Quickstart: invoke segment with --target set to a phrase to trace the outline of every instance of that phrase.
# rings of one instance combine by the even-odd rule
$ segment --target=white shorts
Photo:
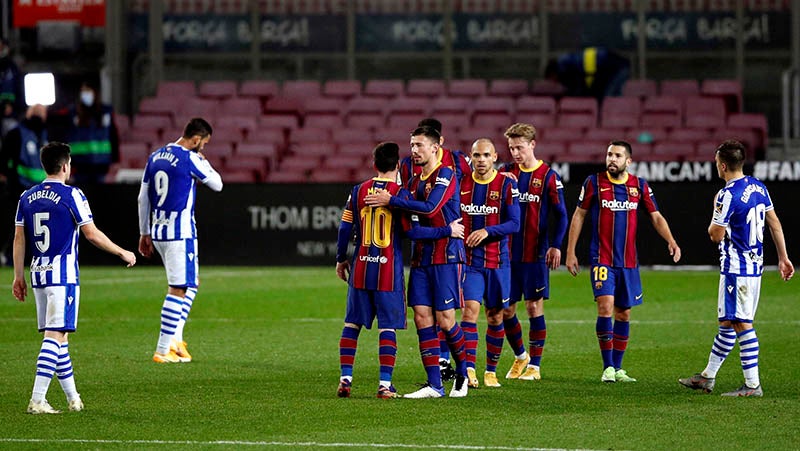
[[[47,330],[68,332],[72,332],[76,330],[79,306],[80,286],[75,284],[69,284],[62,286],[53,286],[33,289],[36,304],[38,328],[40,332]]]
[[[722,320],[752,323],[756,312],[760,296],[761,276],[742,276],[727,274],[721,274],[720,278],[718,296],[718,320]]]
[[[155,248],[161,256],[163,262],[165,267],[169,286],[179,288],[197,287],[199,266],[198,262],[197,239],[185,239],[187,240],[157,241],[153,242]]]

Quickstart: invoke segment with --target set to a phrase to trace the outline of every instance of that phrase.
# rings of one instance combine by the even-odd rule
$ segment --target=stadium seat
[[[455,97],[464,97],[475,98],[483,96],[487,94],[487,88],[486,81],[482,79],[462,79],[458,80],[451,80],[447,86],[447,95]]]
[[[448,136],[452,135],[454,130],[458,129],[460,130],[468,128],[470,124],[470,119],[468,115],[462,112],[463,113],[443,113],[435,114],[431,115],[443,124],[443,129],[442,133],[444,136]],[[413,130],[409,130],[406,132],[410,133]]]
[[[390,100],[385,107],[385,114],[388,116],[395,114],[414,114],[418,115],[420,119],[426,116],[430,110],[431,102],[429,98],[425,97],[413,97],[399,96]]]
[[[289,141],[290,145],[313,142],[314,143],[327,143],[331,146],[331,130],[322,128],[301,128],[292,130],[289,136]]]
[[[657,96],[645,98],[642,104],[642,114],[640,120],[640,126],[644,128],[672,128],[683,126],[682,114],[683,104],[680,97],[672,96]]]
[[[345,128],[338,129],[333,129],[331,138],[335,144],[344,144],[351,142],[372,141],[372,134],[368,131],[363,129]]]
[[[606,150],[608,146],[608,142],[602,141],[573,141],[568,144],[566,156],[561,161],[580,162],[599,162],[604,161]]]
[[[261,114],[261,104],[259,100],[251,98],[240,98],[236,97],[222,100],[220,104],[220,107],[218,115],[237,115],[244,116],[249,115],[256,117]]]
[[[697,96],[700,94],[700,90],[698,81],[693,79],[675,79],[671,80],[662,80],[660,83],[659,95],[664,96],[684,97]]]
[[[361,168],[365,163],[365,156],[367,153],[362,154],[336,154],[327,159],[322,169],[326,169],[342,171],[343,170],[352,171]]]
[[[258,156],[235,156],[225,159],[223,170],[223,180],[225,180],[225,175],[228,171],[235,172],[245,172],[249,171],[254,173],[254,177],[257,181],[261,181],[265,180],[268,172],[266,158]]]
[[[218,117],[212,125],[214,131],[212,139],[217,137],[217,128],[235,128],[239,130],[242,135],[249,133],[257,128],[258,124],[258,116],[256,115],[225,114]]]
[[[124,134],[130,127],[130,118],[127,114],[119,113],[115,113],[113,117],[114,123],[120,136],[124,135]]]
[[[625,140],[625,128],[589,128],[585,133],[583,139],[590,141],[603,141],[607,143],[617,140]]]
[[[541,142],[537,140],[534,152],[536,157],[547,162],[555,162],[566,161],[567,153],[567,143],[565,142],[555,141]],[[507,155],[509,150],[506,149],[504,151]]]
[[[608,97],[603,100],[601,111],[601,118],[600,122],[602,127],[611,128],[620,128],[618,127],[630,128],[638,126],[641,113],[641,100],[637,97]]]
[[[156,129],[144,129],[130,128],[122,138],[127,142],[139,143],[143,143],[149,148],[154,149],[163,145],[160,132]],[[177,139],[176,135],[175,139]]]
[[[715,158],[716,149],[722,141],[718,141],[714,139],[709,140],[704,140],[696,143],[696,151],[694,156],[690,161],[709,161],[713,162]],[[752,154],[748,155],[748,159],[751,159]]]
[[[400,147],[401,158],[408,154],[408,150],[410,147],[410,134],[413,130],[413,128],[400,127],[400,128],[382,127],[374,129],[372,136],[373,142],[376,144],[380,142],[391,141],[397,143]],[[340,148],[340,152],[344,152],[344,149]],[[445,127],[450,128],[446,124]]]
[[[559,97],[565,94],[565,88],[561,84],[556,81],[545,79],[540,79],[532,81],[530,91],[531,94],[537,96],[548,96]]]
[[[279,96],[267,100],[264,105],[264,114],[291,114],[297,116],[298,120],[304,113],[302,100],[295,98],[290,98]]]
[[[528,92],[528,81],[521,79],[496,79],[489,82],[488,94],[492,96],[519,97],[526,95]]]
[[[190,98],[195,97],[196,93],[194,81],[167,81],[163,80],[158,83],[156,95],[157,98]]]
[[[278,168],[279,172],[288,172],[303,173],[307,174],[320,165],[322,160],[320,155],[312,155],[305,154],[299,155],[289,156],[281,160]]]
[[[727,123],[727,128],[748,128],[758,132],[759,139],[754,147],[756,149],[766,149],[768,144],[768,124],[766,116],[764,114],[756,113],[735,113],[728,116]]]
[[[668,129],[659,125],[652,127],[641,127],[628,129],[625,135],[625,140],[633,145],[638,146],[644,144],[648,144],[665,140],[667,135]]]
[[[368,80],[364,86],[363,95],[370,97],[376,97],[389,98],[401,95],[404,91],[404,85],[402,80]]]
[[[685,102],[684,119],[686,127],[701,128],[711,128],[724,127],[726,123],[726,111],[724,101],[720,98],[694,96],[696,97],[686,97]]]
[[[597,102],[594,98],[582,97],[562,97],[558,104],[558,118],[557,120],[559,127],[584,128],[595,127],[597,124]]]
[[[144,167],[147,158],[153,149],[151,149],[145,142],[121,142],[119,145],[119,159],[121,167],[128,168],[135,168]]]
[[[239,184],[258,183],[260,182],[258,174],[254,171],[250,169],[242,170],[237,170],[226,168],[224,176],[224,184]]]
[[[299,117],[295,114],[265,114],[258,117],[259,127],[272,128],[295,129],[299,128]]]
[[[198,88],[198,95],[201,97],[208,98],[223,99],[236,96],[237,90],[236,82],[228,80],[228,81],[201,81]]]
[[[363,181],[368,180],[377,175],[376,170],[371,167],[364,167],[355,171],[354,172],[352,181],[357,183]]]
[[[556,101],[553,97],[543,96],[523,96],[516,99],[515,105],[516,115],[515,122],[531,123],[538,128],[547,128],[554,127],[556,123],[557,111],[557,106]]]
[[[242,97],[256,97],[262,100],[277,96],[279,92],[279,87],[276,81],[272,80],[245,80],[240,84],[238,94]]]
[[[577,141],[583,138],[584,134],[584,130],[580,128],[564,128],[554,127],[556,128],[542,129],[537,130],[537,141],[541,140],[545,142],[564,142]]]
[[[665,139],[669,141],[695,143],[704,140],[710,139],[712,135],[709,130],[700,128],[676,128],[669,132]]]
[[[647,79],[631,79],[624,84],[622,90],[622,96],[627,97],[635,97],[642,98],[654,96],[658,95],[658,88],[655,80]]]
[[[322,91],[323,95],[327,97],[334,97],[348,99],[358,95],[361,93],[361,83],[357,80],[331,80],[324,83]]]
[[[373,97],[353,97],[348,103],[346,110],[346,123],[348,127],[369,128],[382,127],[384,124],[384,108],[386,103],[385,99]]]
[[[303,128],[325,128],[331,130],[344,127],[344,120],[341,116],[334,114],[327,114],[323,113],[319,114],[312,113],[305,115]]]
[[[211,122],[213,128],[214,121],[220,110],[220,101],[216,99],[206,99],[195,97],[183,99],[174,106],[173,118],[176,125],[182,128],[188,121],[188,120],[199,115]]]
[[[746,155],[748,159],[752,159],[756,152],[763,152],[765,148],[758,130],[751,128],[743,127],[739,128],[727,127],[716,128],[711,135],[712,140],[719,145],[724,141],[733,139],[741,142],[745,145],[747,150]]]
[[[246,137],[244,143],[251,144],[256,144],[271,145],[275,146],[277,152],[282,153],[285,151],[287,146],[286,133],[284,128],[275,128],[263,126],[249,132]]]
[[[446,113],[450,113],[461,114],[467,116],[467,112],[471,105],[470,99],[454,97],[441,96],[434,99],[431,105],[430,112],[431,116],[438,118],[439,115]]]
[[[306,80],[290,80],[284,82],[281,87],[281,96],[289,98],[297,99],[304,101],[309,98],[317,98],[321,96],[321,86],[318,81]]]
[[[234,154],[235,157],[247,157],[254,156],[263,158],[267,161],[268,170],[274,170],[277,168],[278,156],[278,148],[275,144],[267,142],[256,143],[250,142],[243,143],[239,143],[236,148]]]
[[[681,142],[665,140],[653,144],[651,155],[655,157],[657,161],[684,161],[693,158],[696,152],[695,147],[695,143],[689,142]]]
[[[726,111],[730,113],[737,113],[742,111],[742,85],[737,79],[706,79],[701,83],[700,94],[704,96],[721,97],[725,103]]]
[[[477,113],[473,116],[472,125],[476,127],[492,128],[504,131],[513,123],[512,115],[508,113],[502,113],[492,112],[490,113]]]
[[[416,128],[417,124],[424,116],[414,113],[395,113],[387,116],[387,121],[386,126],[390,128],[404,129],[408,130],[409,133]]]
[[[344,183],[353,181],[353,170],[347,169],[333,169],[325,167],[327,168],[317,168],[310,172],[309,182],[322,183]]]
[[[431,97],[431,98],[443,95],[446,93],[446,88],[444,80],[440,79],[412,79],[408,81],[406,88],[406,96],[422,96]]]
[[[139,115],[134,116],[131,128],[139,130],[154,130],[159,132],[173,128],[173,123],[171,117],[162,115],[137,114]]]
[[[235,141],[222,140],[219,139],[209,142],[204,149],[203,154],[209,158],[213,157],[216,159],[221,159],[227,162],[234,154]]]
[[[272,171],[268,175],[265,181],[267,183],[305,183],[309,181],[309,174],[302,172],[294,172]]]
[[[165,115],[172,116],[175,111],[175,104],[172,102],[162,98],[152,97],[147,97],[142,99],[139,103],[138,114],[157,115]]]
[[[237,143],[244,140],[244,132],[234,120],[231,124],[219,124],[213,127],[213,134],[211,140],[209,141],[209,145],[213,145],[220,142]]]

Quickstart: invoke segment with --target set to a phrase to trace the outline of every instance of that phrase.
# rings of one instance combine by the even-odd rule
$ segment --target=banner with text
[[[13,0],[13,27],[34,27],[41,21],[75,21],[86,27],[101,27],[105,25],[105,0],[51,0],[47,1],[37,0]]]

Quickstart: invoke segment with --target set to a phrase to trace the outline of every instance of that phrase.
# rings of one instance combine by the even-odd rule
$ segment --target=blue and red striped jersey
[[[471,174],[472,170],[466,156],[462,151],[440,148],[439,152],[437,156],[442,165],[454,169],[457,182],[460,183],[467,175]],[[400,173],[401,182],[403,186],[407,186],[412,177],[421,174],[422,170],[421,166],[414,165],[410,155],[401,160],[399,175]]]
[[[491,269],[508,266],[509,262],[509,235],[519,230],[519,207],[517,186],[513,179],[495,171],[494,175],[487,181],[476,180],[474,175],[464,178],[460,185],[460,202],[462,223],[465,227],[464,236],[466,237],[475,230],[486,229],[488,236],[480,245],[472,248],[467,248],[467,263],[474,267],[491,268]]]
[[[337,262],[345,261],[349,242],[355,229],[356,249],[352,256],[350,282],[354,288],[382,291],[396,291],[404,289],[404,278],[401,243],[404,229],[410,225],[404,225],[401,212],[387,207],[370,207],[365,204],[364,197],[378,189],[384,189],[394,196],[402,190],[396,182],[385,179],[374,178],[358,184],[354,187],[343,211],[339,229],[337,251]]]
[[[411,178],[408,188],[414,199],[406,199],[401,196],[391,196],[390,206],[402,208],[409,211],[422,227],[441,229],[445,228],[453,221],[460,217],[460,211],[455,170],[440,163],[426,178],[420,174]],[[433,240],[427,239],[416,239],[412,248],[411,266],[413,267],[452,263],[465,263],[465,249],[463,240],[447,236]]]
[[[550,244],[548,222],[548,218],[551,211],[555,214],[557,221],[552,246],[560,249],[566,232],[568,220],[563,191],[563,185],[559,174],[540,159],[533,168],[524,168],[518,164],[509,163],[502,169],[516,176],[519,193],[520,223],[519,230],[510,237],[511,256],[512,262],[535,262],[544,258]]]
[[[659,211],[652,190],[644,179],[628,173],[622,182],[613,182],[606,172],[590,175],[584,183],[579,198],[579,208],[588,210],[592,224],[592,235],[590,247],[591,264],[600,264],[614,267],[633,268],[638,267],[638,256],[636,248],[636,238],[638,222],[638,209],[643,208],[649,213]]]

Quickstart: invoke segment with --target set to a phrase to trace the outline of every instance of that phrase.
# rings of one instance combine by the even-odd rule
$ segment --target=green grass
[[[714,334],[718,274],[711,272],[642,272],[646,303],[635,310],[625,366],[638,384],[602,384],[599,379],[602,368],[594,331],[596,312],[585,270],[576,280],[562,270],[551,275],[552,299],[546,303],[548,334],[540,382],[502,381],[503,388],[471,390],[466,399],[414,400],[377,400],[377,331],[362,331],[355,369],[352,399],[339,399],[334,395],[338,379],[338,344],[347,289],[330,268],[202,268],[202,285],[185,332],[195,361],[190,364],[160,366],[152,362],[165,283],[162,268],[83,268],[79,331],[69,339],[77,384],[87,407],[84,412],[49,416],[25,415],[41,336],[36,331],[33,299],[21,304],[12,299],[8,282],[0,309],[0,449],[86,448],[90,449],[237,448],[251,444],[309,449],[339,443],[361,450],[377,444],[425,448],[444,447],[612,449],[797,449],[800,442],[797,344],[800,340],[797,282],[782,283],[774,271],[765,275],[756,325],[761,345],[760,364],[764,399],[728,399],[717,395],[742,383],[737,349],[718,375],[715,394],[707,395],[682,388],[675,380],[703,369]],[[412,321],[409,330],[400,332],[394,382],[401,393],[412,391],[424,378]],[[57,409],[67,407],[58,382],[53,380],[48,398]],[[479,323],[478,374],[483,374],[485,320]],[[505,374],[513,357],[507,344],[498,372]],[[11,281],[12,273],[4,267],[0,280]],[[40,439],[45,441],[12,441],[8,439]]]

